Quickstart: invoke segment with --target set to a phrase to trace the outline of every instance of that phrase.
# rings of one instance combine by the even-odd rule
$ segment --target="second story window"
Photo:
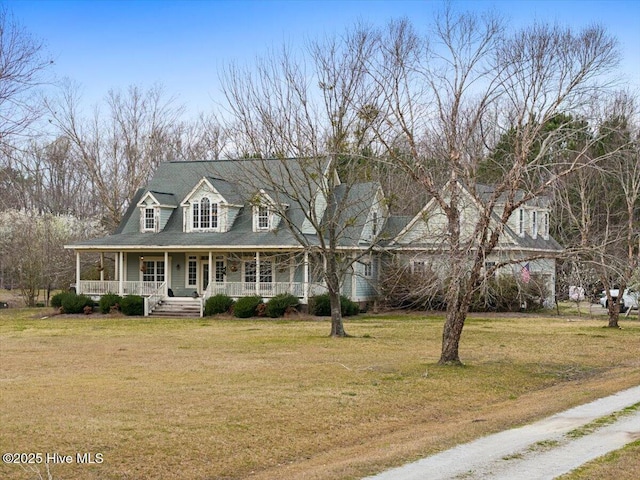
[[[148,208],[150,207],[144,209],[144,230],[147,231],[155,231],[155,227],[156,223],[155,218],[155,209],[153,208]]]
[[[269,211],[268,207],[260,205],[257,209],[257,229],[264,230],[269,229]]]
[[[538,229],[538,224],[537,211],[533,211],[532,214],[532,237],[535,238],[537,237]]]
[[[373,212],[372,221],[372,235],[375,237],[377,235],[378,231],[378,214],[377,212]]]
[[[518,235],[523,236],[525,232],[524,215],[524,209],[520,208],[518,212]]]
[[[210,199],[205,197],[199,201],[192,204],[192,228],[195,230],[209,230],[218,228],[218,203],[212,203]]]
[[[544,227],[543,233],[543,237],[544,235],[545,239],[548,239],[549,235],[549,214],[550,213],[546,212],[544,214],[544,224],[543,229]]]

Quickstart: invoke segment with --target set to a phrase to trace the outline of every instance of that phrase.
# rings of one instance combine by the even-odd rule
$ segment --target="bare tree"
[[[557,26],[538,25],[510,34],[496,17],[454,13],[447,8],[435,21],[428,43],[420,38],[405,21],[392,23],[381,43],[382,59],[371,68],[384,93],[382,112],[393,135],[383,130],[377,138],[386,146],[388,158],[413,177],[434,200],[444,215],[445,235],[438,251],[448,260],[448,278],[445,301],[447,307],[440,364],[460,364],[459,343],[473,293],[482,281],[485,258],[494,250],[509,219],[517,208],[554,186],[558,179],[579,167],[577,160],[589,149],[589,144],[583,145],[569,156],[560,155],[569,140],[578,133],[569,123],[550,132],[545,129],[549,121],[564,112],[580,112],[586,99],[604,88],[601,78],[617,61],[616,42],[599,27],[591,27],[577,33]],[[510,135],[511,147],[487,199],[476,187],[479,167],[506,134]],[[461,186],[470,192],[481,211],[477,218],[465,220],[468,231],[461,231],[461,213],[464,203]],[[405,146],[402,156],[398,154],[397,143]]]
[[[342,37],[310,43],[305,50],[306,58],[298,60],[286,49],[259,62],[255,72],[232,66],[227,69],[222,82],[227,101],[231,156],[261,159],[259,172],[246,172],[245,178],[260,178],[254,188],[265,188],[274,198],[270,205],[286,223],[288,229],[307,252],[321,258],[323,280],[327,286],[331,305],[332,321],[331,336],[346,336],[341,314],[340,293],[345,276],[355,263],[370,251],[370,247],[359,248],[353,237],[354,231],[362,229],[377,194],[375,186],[367,189],[357,183],[372,156],[370,122],[378,118],[377,113],[368,109],[376,103],[376,89],[366,70],[367,59],[374,54],[375,38],[369,29],[358,28]],[[292,169],[286,157],[296,157],[302,169]],[[303,222],[292,221],[292,216],[304,216]]]
[[[29,34],[14,18],[4,5],[0,5],[0,147],[4,149],[8,146],[10,138],[24,133],[28,128],[40,115],[39,105],[33,90],[45,81],[44,76],[47,68],[52,61],[43,56],[43,46],[41,42]]]
[[[160,161],[173,159],[175,151],[172,147],[175,143],[175,129],[183,108],[175,105],[173,98],[167,98],[161,87],[154,87],[146,91],[134,86],[130,87],[126,93],[111,89],[106,98],[106,114],[96,107],[91,118],[82,118],[77,86],[67,85],[56,102],[48,101],[47,105],[51,121],[58,130],[70,143],[71,152],[81,166],[86,177],[87,191],[93,191],[103,210],[103,222],[109,231],[115,229],[119,222],[128,202],[134,195],[137,189],[144,185],[155,168]]]

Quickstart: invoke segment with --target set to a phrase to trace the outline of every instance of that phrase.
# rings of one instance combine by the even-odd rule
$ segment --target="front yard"
[[[115,479],[294,478],[331,479],[357,478],[491,432],[527,422],[640,383],[640,322],[622,320],[623,330],[602,329],[603,321],[576,317],[473,315],[465,328],[460,349],[465,368],[438,367],[442,317],[410,315],[362,316],[347,320],[345,326],[352,339],[329,339],[329,322],[312,319],[286,321],[215,318],[184,320],[90,316],[40,318],[49,310],[0,310],[0,445],[2,452],[35,452],[73,456],[71,464],[51,461],[27,466],[0,463],[0,478],[30,479],[49,470],[54,479]],[[85,453],[100,454],[101,462],[79,463]]]

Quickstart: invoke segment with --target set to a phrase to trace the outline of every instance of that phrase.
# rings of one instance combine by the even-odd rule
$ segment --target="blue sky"
[[[359,21],[381,26],[391,19],[406,16],[419,28],[429,22],[435,10],[443,6],[440,1],[329,0],[177,1],[140,0],[136,1],[5,0],[4,4],[29,32],[43,41],[55,62],[53,74],[58,78],[67,77],[83,85],[83,104],[90,105],[100,102],[110,88],[125,88],[132,84],[147,87],[159,82],[192,112],[212,110],[214,98],[219,98],[218,71],[231,60],[250,65],[256,57],[264,55],[270,47],[301,44],[308,39],[339,32]],[[640,90],[640,2],[636,0],[535,0],[468,0],[454,2],[455,8],[479,11],[494,9],[503,15],[514,28],[529,24],[535,20],[553,22],[580,28],[599,22],[619,39],[623,56],[622,75],[636,90]]]

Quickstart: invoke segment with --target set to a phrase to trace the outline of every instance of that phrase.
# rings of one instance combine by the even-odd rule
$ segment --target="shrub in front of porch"
[[[106,294],[101,297],[99,303],[99,308],[102,314],[107,314],[114,310],[120,310],[120,305],[122,301],[122,297],[116,294]]]
[[[120,304],[120,308],[123,314],[130,316],[144,316],[144,298],[140,296],[136,295],[130,295],[122,298]]]
[[[331,309],[329,295],[327,294],[322,294],[311,298],[309,304],[310,312],[317,316],[331,316]],[[340,296],[341,304],[341,312],[343,316],[349,316],[358,315],[360,310],[358,304],[344,296]]]
[[[289,308],[297,308],[300,302],[298,298],[289,293],[283,293],[277,295],[272,298],[266,303],[266,307],[265,312],[267,316],[273,318],[282,317]]]
[[[86,313],[90,313],[93,309],[95,302],[91,298],[84,295],[78,295],[74,293],[70,292],[62,298],[60,307],[63,313],[71,314]]]
[[[233,309],[235,317],[240,318],[249,318],[257,315],[259,306],[263,303],[261,296],[249,296],[240,298],[235,304]]]
[[[209,316],[229,312],[235,303],[233,299],[227,295],[223,294],[217,294],[207,299],[204,312],[205,316]]]
[[[62,302],[68,297],[75,296],[77,295],[73,292],[69,291],[65,291],[56,294],[51,297],[50,304],[52,307],[58,309],[62,307]]]

